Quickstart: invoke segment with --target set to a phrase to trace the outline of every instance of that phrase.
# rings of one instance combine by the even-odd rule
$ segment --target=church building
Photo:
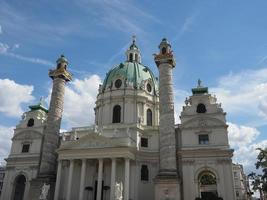
[[[72,75],[68,72],[68,61],[63,55],[58,59],[56,68],[50,71],[49,75],[53,81],[52,95],[49,109],[45,108],[42,101],[35,105],[29,106],[30,110],[24,113],[21,120],[14,131],[10,153],[7,159],[6,172],[2,191],[1,200],[104,200],[231,200],[235,200],[234,181],[232,167],[233,150],[229,146],[226,118],[226,114],[218,101],[199,80],[196,87],[192,89],[192,95],[185,98],[185,103],[180,114],[181,124],[175,124],[174,117],[173,71],[176,64],[170,43],[165,38],[160,42],[158,54],[154,54],[154,59],[159,71],[159,78],[156,77],[149,67],[142,63],[141,51],[138,47],[134,38],[126,53],[126,60],[107,72],[104,82],[99,87],[95,105],[95,122],[93,126],[75,127],[71,130],[62,134],[59,133],[63,109],[65,84],[72,79]]]

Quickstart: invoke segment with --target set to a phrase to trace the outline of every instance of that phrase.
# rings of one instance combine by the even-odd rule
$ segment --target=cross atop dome
[[[134,62],[141,63],[141,53],[137,45],[136,44],[136,37],[134,34],[132,37],[132,43],[126,52],[127,60],[129,62]]]

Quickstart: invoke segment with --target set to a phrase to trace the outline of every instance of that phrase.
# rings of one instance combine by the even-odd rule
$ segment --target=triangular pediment
[[[223,126],[227,126],[226,123],[216,118],[206,117],[195,117],[185,122],[180,126],[183,128],[209,128]]]
[[[84,136],[77,140],[68,142],[64,142],[60,147],[59,150],[72,149],[87,149],[104,148],[117,147],[126,146],[122,144],[121,144],[114,139],[112,138],[108,138],[100,135],[96,133],[91,133],[91,134]]]

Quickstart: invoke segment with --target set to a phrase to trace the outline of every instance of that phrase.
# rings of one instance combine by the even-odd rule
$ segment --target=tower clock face
[[[120,88],[122,84],[122,83],[121,79],[117,79],[115,82],[115,86],[116,88]]]

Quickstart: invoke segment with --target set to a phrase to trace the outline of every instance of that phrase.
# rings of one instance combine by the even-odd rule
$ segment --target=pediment
[[[109,138],[99,135],[95,133],[92,133],[88,135],[82,137],[78,140],[67,142],[61,145],[59,149],[59,150],[72,149],[87,149],[102,148],[106,148],[123,146],[118,142],[114,141],[114,139]]]
[[[26,140],[39,139],[43,136],[42,135],[40,132],[32,130],[27,130],[20,132],[16,133],[12,139],[13,140]]]
[[[207,128],[218,127],[222,127],[227,126],[225,122],[216,118],[206,117],[196,117],[187,121],[182,124],[181,123],[181,128]]]

